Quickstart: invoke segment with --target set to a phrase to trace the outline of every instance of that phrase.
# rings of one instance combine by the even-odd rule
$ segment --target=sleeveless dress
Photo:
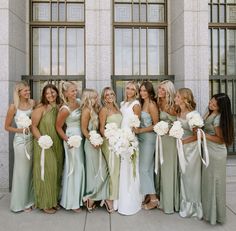
[[[109,166],[109,158],[110,154],[108,140],[106,139],[105,138],[103,144],[101,148],[108,166],[109,176],[110,179],[109,184],[109,197],[106,199],[112,200],[116,200],[118,199],[119,185],[120,165],[120,158],[115,155],[114,158],[114,168],[112,172],[111,167],[113,166]],[[109,116],[107,116],[106,123],[107,124],[112,123],[116,123],[118,128],[120,128],[122,119],[122,115],[120,113],[116,113]]]
[[[118,212],[124,215],[132,215],[138,212],[141,208],[142,199],[142,195],[140,194],[140,190],[139,167],[139,161],[137,156],[136,165],[136,176],[134,179],[132,176],[133,173],[132,168],[133,168],[130,159],[121,158],[120,171],[119,193],[118,208]],[[133,109],[134,105],[138,104],[140,103],[136,100],[132,102],[121,102],[121,107],[120,109],[123,117],[121,126],[122,128],[127,127],[129,127],[129,119],[130,115],[134,115]]]
[[[217,222],[221,223],[225,223],[226,213],[226,164],[227,150],[225,144],[220,144],[207,140],[207,145],[209,156],[209,164],[207,168],[203,165],[202,174],[202,196],[203,214],[203,218],[208,221],[212,224],[216,224]],[[215,135],[214,127],[218,127],[220,123],[220,115],[211,114],[205,121],[204,130],[206,134]]]
[[[86,138],[84,145],[85,158],[86,174],[86,186],[85,195],[83,199],[85,202],[88,198],[96,201],[103,200],[108,198],[109,196],[109,184],[108,169],[107,164],[101,151],[101,149],[94,148],[90,141]],[[94,130],[90,119],[88,129],[90,131]],[[99,171],[99,163],[100,155],[102,155],[101,158],[101,168]]]
[[[17,212],[21,211],[30,207],[34,204],[34,199],[33,186],[32,173],[33,153],[32,134],[30,133],[24,137],[23,133],[15,133],[13,142],[14,152],[14,162],[13,175],[12,186],[11,197],[10,208],[13,212]],[[32,109],[27,110],[23,110],[17,109],[14,119],[16,124],[17,129],[21,127],[17,123],[17,117],[21,114],[26,114],[29,118],[31,115]],[[27,151],[30,156],[30,160],[26,157],[25,150],[25,145]]]
[[[152,194],[156,194],[156,192],[154,184],[154,157],[156,141],[156,136],[155,132],[151,131],[152,132],[147,132],[138,134],[139,148],[139,164],[140,184],[140,188],[141,192],[143,195]],[[149,113],[142,111],[141,114],[141,128],[143,128],[148,127],[152,125],[152,119]]]
[[[184,156],[186,161],[186,169],[185,173],[181,173],[180,180],[180,209],[179,213],[181,217],[196,217],[201,219],[203,215],[202,209],[201,196],[201,162],[200,155],[198,150],[197,141],[196,141],[183,145]],[[181,122],[184,132],[183,139],[193,134],[189,126],[187,119],[176,117]]]
[[[179,210],[179,178],[178,161],[178,157],[176,145],[176,140],[175,138],[168,135],[166,135],[162,136],[163,154],[164,163],[160,166],[160,207],[164,212],[169,214]],[[164,121],[169,123],[170,124],[174,122],[176,120],[176,116],[171,115],[164,111],[160,111],[160,121]]]
[[[68,148],[68,145],[64,140],[65,159],[63,175],[62,195],[60,205],[66,209],[75,209],[80,208],[83,204],[83,198],[85,190],[85,175],[84,162],[84,158],[83,141],[79,148]],[[69,107],[65,106],[61,107],[68,110],[70,114],[67,118],[65,122],[66,126],[66,135],[69,137],[75,135],[79,135],[82,137],[80,126],[80,122],[81,110],[77,108],[76,110],[70,111]],[[71,165],[73,165],[73,170],[72,174],[68,176],[69,172],[70,174]],[[74,155],[74,159],[73,161],[72,155]]]
[[[63,153],[64,153],[61,139],[57,133],[55,126],[56,119],[58,111],[56,106],[49,111],[44,114],[41,119],[38,126],[41,135],[49,135],[53,141],[53,146],[50,148],[45,150],[45,158],[44,181],[41,180],[41,169],[40,165],[41,151],[42,150],[38,143],[36,139],[34,139],[34,160],[33,175],[35,198],[35,207],[42,209],[46,209],[56,207],[60,196],[61,180],[62,176],[63,160]]]

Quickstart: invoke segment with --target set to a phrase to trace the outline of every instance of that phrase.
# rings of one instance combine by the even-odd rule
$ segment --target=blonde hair
[[[98,94],[96,90],[92,89],[84,89],[83,94],[82,92],[81,107],[82,110],[86,108],[88,108],[90,112],[90,118],[94,129],[96,130],[98,127],[98,114],[100,107],[100,105],[96,102],[95,104],[94,99],[97,95],[98,97]]]
[[[116,102],[116,95],[114,91],[111,87],[107,87],[103,88],[101,95],[101,102],[102,106],[104,106],[105,108],[106,104],[105,99],[105,95],[106,91],[109,91],[107,90],[111,91],[114,95],[114,102],[113,103],[116,109],[119,111],[119,108]]]
[[[132,100],[130,101],[132,102],[137,99],[138,99],[139,93],[139,87],[137,82],[133,81],[130,81],[126,84],[125,89],[126,89],[128,85],[133,85],[135,88],[135,94]],[[126,90],[125,92],[125,97],[124,101],[127,102],[128,102],[128,97],[127,99]]]
[[[18,82],[15,86],[13,94],[13,103],[16,109],[17,107],[18,109],[20,101],[19,92],[26,87],[29,87],[29,84],[25,81],[21,81],[19,82]]]
[[[179,88],[177,92],[179,93],[186,106],[186,108],[190,111],[191,111],[195,110],[196,106],[196,102],[195,102],[193,94],[191,90],[192,89],[186,88]],[[180,108],[178,105],[177,109],[177,113],[180,113]]]
[[[170,80],[165,80],[161,82],[158,86],[158,87],[162,86],[165,89],[166,93],[166,99],[167,105],[169,109],[174,107],[175,103],[174,100],[176,92],[174,85]],[[158,101],[159,101],[158,95],[157,97]]]
[[[60,96],[61,98],[65,104],[68,104],[68,99],[65,95],[65,91],[66,93],[70,87],[73,86],[77,87],[77,86],[74,82],[68,81],[62,81],[60,84],[60,88],[61,96]]]

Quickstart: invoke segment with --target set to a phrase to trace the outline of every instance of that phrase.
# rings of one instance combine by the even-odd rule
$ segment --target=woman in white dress
[[[125,215],[132,215],[136,213],[141,209],[142,197],[140,193],[139,167],[138,157],[136,160],[136,177],[133,176],[133,166],[130,158],[121,158],[120,171],[119,195],[118,206],[118,213]],[[136,98],[138,94],[138,86],[133,82],[128,82],[126,86],[125,93],[125,100],[121,102],[121,106],[120,110],[123,117],[121,125],[121,128],[125,128],[129,127],[129,118],[133,115],[137,115],[140,119],[141,111],[141,107],[139,102]]]

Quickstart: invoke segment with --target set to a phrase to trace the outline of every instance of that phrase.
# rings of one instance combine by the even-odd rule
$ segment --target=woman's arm
[[[184,139],[182,139],[182,143],[185,144],[193,142],[197,140],[197,136],[195,133],[194,135],[187,137]]]
[[[107,112],[105,107],[104,107],[100,110],[99,115],[99,129],[102,136],[104,137],[104,133],[105,127],[107,116]]]
[[[135,104],[132,109],[133,109],[134,114],[138,116],[140,119],[141,113],[141,106],[139,104]]]
[[[44,111],[44,107],[43,106],[38,108],[37,107],[34,111],[33,109],[31,120],[32,118],[32,133],[34,137],[38,140],[39,139],[41,135],[39,130],[38,127],[40,121],[42,117]]]
[[[224,142],[224,140],[221,128],[218,126],[216,127],[215,128],[215,135],[212,135],[205,133],[207,141],[208,140],[219,144],[223,144]]]
[[[81,119],[81,130],[84,136],[88,139],[90,138],[88,128],[90,117],[90,113],[89,109],[85,108],[82,110]]]
[[[63,140],[67,142],[69,137],[66,135],[63,129],[63,125],[65,124],[66,119],[69,115],[70,114],[68,110],[65,108],[61,108],[63,109],[59,110],[57,117],[56,124],[56,129],[58,133]]]
[[[5,130],[10,132],[19,133],[23,133],[23,128],[17,128],[12,126],[12,121],[13,123],[14,116],[16,112],[16,108],[15,108],[14,104],[11,104],[9,107],[6,117],[5,122]]]

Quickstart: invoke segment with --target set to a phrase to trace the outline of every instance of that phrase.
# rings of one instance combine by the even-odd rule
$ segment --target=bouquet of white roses
[[[103,141],[103,139],[99,133],[96,132],[98,131],[93,130],[89,132],[90,137],[89,139],[92,145],[93,144],[94,146],[98,146],[102,145]]]
[[[131,127],[138,128],[140,125],[140,121],[138,116],[137,115],[133,115],[129,117],[129,127]]]
[[[178,139],[181,139],[184,133],[184,130],[183,129],[180,121],[174,121],[173,125],[172,126],[169,131],[169,135]]]
[[[69,162],[69,172],[67,176],[70,176],[73,172],[74,168],[75,148],[79,148],[81,144],[82,139],[80,135],[73,135],[68,138],[67,144],[71,147],[72,147],[71,154],[71,156],[68,156]]]
[[[24,113],[21,113],[20,115],[16,117],[16,121],[17,125],[21,128],[29,128],[31,126],[32,122],[30,118]]]
[[[53,142],[50,136],[46,135],[41,136],[38,140],[38,143],[41,148],[42,148],[41,157],[40,163],[41,169],[41,178],[44,182],[44,170],[45,154],[45,150],[50,148],[53,144]]]
[[[153,128],[153,129],[157,134],[158,135],[160,136],[165,135],[168,133],[169,127],[168,123],[164,121],[161,121],[157,123]]]
[[[186,115],[186,119],[188,120],[188,123],[190,127],[190,129],[193,129],[195,127],[200,128],[204,126],[204,122],[202,118],[198,112],[196,111],[192,111],[194,112],[191,112]]]

